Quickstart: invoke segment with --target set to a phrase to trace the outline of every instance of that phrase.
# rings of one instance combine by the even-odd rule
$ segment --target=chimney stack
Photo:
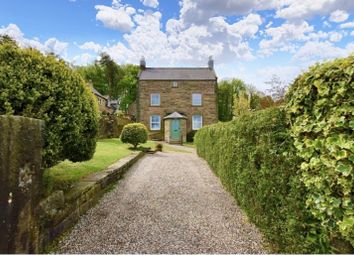
[[[214,69],[214,61],[211,55],[209,58],[208,64],[208,68],[212,70]]]
[[[140,69],[142,70],[146,69],[146,62],[144,56],[142,56],[140,60]]]

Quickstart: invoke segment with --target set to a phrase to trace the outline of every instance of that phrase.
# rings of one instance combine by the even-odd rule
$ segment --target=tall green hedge
[[[307,211],[305,207],[305,188],[297,174],[300,163],[300,158],[296,156],[296,151],[293,145],[293,140],[289,134],[285,112],[277,108],[272,108],[249,114],[227,123],[221,123],[204,127],[197,132],[195,139],[198,155],[205,158],[215,173],[221,180],[224,185],[236,199],[238,203],[247,214],[252,222],[256,224],[270,242],[273,251],[278,252],[302,253],[313,252],[328,252],[327,239],[321,240],[319,224]]]
[[[96,136],[98,128],[98,108],[97,103],[92,94],[79,75],[74,72],[63,60],[59,60],[53,55],[46,56],[33,49],[23,49],[18,47],[13,41],[8,38],[0,38],[0,114],[18,115],[41,119],[45,121],[45,147],[43,155],[44,166],[48,167],[55,164],[60,160],[69,159],[73,161],[78,161],[87,160],[91,158],[95,150],[96,142]]]
[[[291,133],[294,138],[296,148],[303,161],[301,165],[301,180],[307,187],[306,203],[312,214],[321,221],[321,225],[328,233],[331,239],[345,239],[354,246],[354,125],[354,55],[350,57],[312,66],[309,71],[298,77],[290,89],[288,96],[287,108],[291,122]]]

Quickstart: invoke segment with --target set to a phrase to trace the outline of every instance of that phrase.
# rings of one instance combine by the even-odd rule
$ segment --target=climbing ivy
[[[354,131],[354,55],[350,57],[316,65],[296,79],[289,91],[287,97],[287,110],[291,123],[291,134],[294,139],[294,143],[299,155],[303,160],[300,171],[302,181],[307,189],[306,204],[311,213],[321,222],[321,226],[327,231],[332,240],[344,239],[350,242],[354,247],[354,209],[353,205],[354,195],[353,185],[354,179]]]

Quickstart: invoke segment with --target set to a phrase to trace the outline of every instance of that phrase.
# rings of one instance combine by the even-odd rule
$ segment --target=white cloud
[[[112,7],[101,5],[96,5],[95,8],[98,11],[96,15],[96,20],[98,20],[102,22],[105,27],[117,30],[124,32],[127,32],[131,30],[134,26],[131,16],[135,13],[135,9],[131,7],[127,6],[123,6],[117,1],[113,1],[113,5]]]
[[[311,61],[326,60],[340,57],[344,57],[348,55],[351,49],[347,48],[341,48],[333,46],[333,44],[329,42],[320,42],[310,41],[312,42],[308,42],[299,49],[293,57],[294,60]]]
[[[291,23],[284,23],[278,27],[272,27],[265,30],[265,34],[272,38],[266,39],[261,40],[259,44],[260,48],[260,54],[266,56],[272,55],[276,51],[293,51],[295,46],[293,43],[295,41],[304,41],[308,38],[308,34],[314,31],[314,28],[304,21],[304,22],[295,24]]]
[[[78,47],[81,49],[86,50],[91,50],[97,53],[99,53],[102,49],[101,45],[98,44],[91,41],[90,42],[86,42]]]
[[[0,35],[7,35],[14,39],[19,45],[21,47],[27,47],[34,48],[44,53],[53,53],[57,55],[61,55],[65,57],[68,46],[68,43],[64,42],[61,41],[55,38],[51,38],[46,41],[45,43],[41,43],[38,39],[31,39],[25,38],[24,34],[16,24],[10,24],[6,27],[1,27],[0,30]]]
[[[73,57],[73,58],[71,62],[74,65],[78,65],[83,66],[87,65],[92,62],[95,58],[96,57],[92,55],[87,53],[83,53],[83,54]]]
[[[329,18],[330,21],[339,23],[342,22],[346,21],[348,19],[349,15],[346,11],[341,10],[337,10],[333,12],[332,12]]]
[[[59,55],[65,55],[66,52],[68,47],[68,43],[59,41],[59,40],[55,38],[51,38],[47,40],[44,45],[47,49],[46,50],[47,52],[51,52],[56,54]]]
[[[354,22],[346,22],[348,23],[344,23],[340,25],[340,28],[345,29],[350,28],[354,28]]]
[[[281,9],[280,7],[276,12],[276,17],[291,20],[304,20],[309,19],[317,15],[326,15],[333,12],[337,10],[350,11],[354,10],[354,1],[340,0],[323,0],[319,1],[309,0],[289,0],[288,4],[284,4]]]
[[[140,0],[140,2],[142,2],[144,6],[145,6],[153,8],[157,8],[159,4],[158,0]]]
[[[335,31],[331,32],[329,34],[329,40],[332,42],[337,42],[342,41],[340,40],[344,37],[343,36],[342,34]]]

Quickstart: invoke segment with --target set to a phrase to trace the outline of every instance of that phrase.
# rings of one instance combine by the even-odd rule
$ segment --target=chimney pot
[[[146,62],[144,56],[142,56],[140,60],[140,69],[143,70],[146,68]]]
[[[214,61],[212,56],[210,56],[209,59],[208,64],[208,68],[212,70],[214,69]]]

